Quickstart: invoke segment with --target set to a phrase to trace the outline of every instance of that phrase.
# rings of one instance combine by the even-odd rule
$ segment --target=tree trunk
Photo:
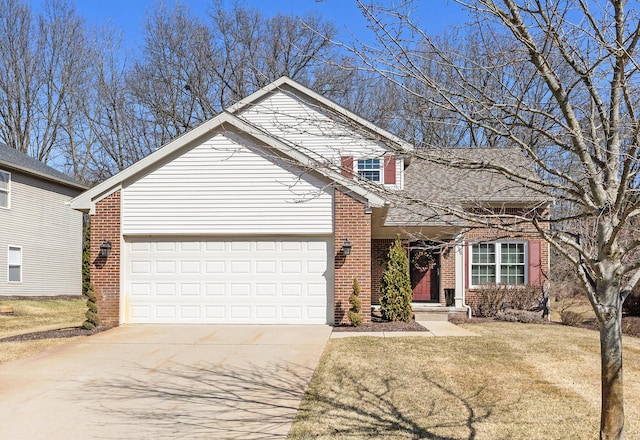
[[[600,324],[601,366],[601,389],[602,395],[600,440],[625,440],[624,418],[623,379],[622,350],[621,315],[621,307],[619,300],[614,313],[605,313],[605,318]]]

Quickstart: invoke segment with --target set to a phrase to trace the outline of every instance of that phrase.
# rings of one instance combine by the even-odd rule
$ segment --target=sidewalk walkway
[[[390,338],[395,337],[435,337],[458,336],[480,336],[477,334],[469,331],[447,321],[416,321],[429,331],[411,332],[334,332],[330,333],[332,339],[352,337],[359,337],[364,336]]]

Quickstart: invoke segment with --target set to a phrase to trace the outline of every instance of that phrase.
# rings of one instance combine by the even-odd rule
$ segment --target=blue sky
[[[268,16],[274,15],[278,12],[300,15],[310,11],[317,11],[326,19],[332,20],[340,32],[341,39],[348,40],[351,34],[363,37],[366,32],[366,24],[354,0],[242,0],[240,4],[258,9]],[[80,15],[90,24],[100,25],[108,22],[123,32],[124,42],[131,50],[140,44],[146,13],[149,9],[160,3],[156,0],[71,0]],[[420,21],[426,31],[432,34],[440,33],[446,25],[459,25],[465,21],[460,7],[452,0],[417,0],[416,9],[413,16]],[[181,4],[186,4],[195,15],[205,17],[212,4],[212,0],[183,0]],[[44,0],[30,0],[29,2],[37,14]],[[175,0],[162,0],[171,5]],[[393,4],[394,0],[385,0],[389,5]],[[226,3],[231,4],[231,0],[225,0]],[[395,0],[401,4],[403,0]]]

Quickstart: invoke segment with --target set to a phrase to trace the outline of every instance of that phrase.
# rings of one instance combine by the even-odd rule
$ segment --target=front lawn
[[[0,339],[21,334],[78,326],[82,324],[86,310],[86,299],[80,298],[71,300],[54,299],[50,300],[0,300],[0,305],[10,306],[14,311],[13,315],[0,315]],[[69,342],[69,339],[40,339],[24,341],[0,342],[0,364],[36,353],[60,344]]]
[[[313,377],[290,433],[289,439],[325,438],[330,439],[487,439],[594,439],[598,437],[600,401],[599,333],[590,330],[551,324],[543,325],[488,322],[463,325],[482,337],[413,338],[387,339],[364,337],[331,340]],[[640,438],[640,338],[625,338],[625,385],[627,438]]]

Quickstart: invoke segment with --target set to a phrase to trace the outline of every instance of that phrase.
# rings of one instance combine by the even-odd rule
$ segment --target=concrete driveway
[[[329,326],[268,326],[140,325],[119,327],[35,356],[0,366],[0,438],[7,439],[273,439],[286,437],[302,397],[331,332]]]

